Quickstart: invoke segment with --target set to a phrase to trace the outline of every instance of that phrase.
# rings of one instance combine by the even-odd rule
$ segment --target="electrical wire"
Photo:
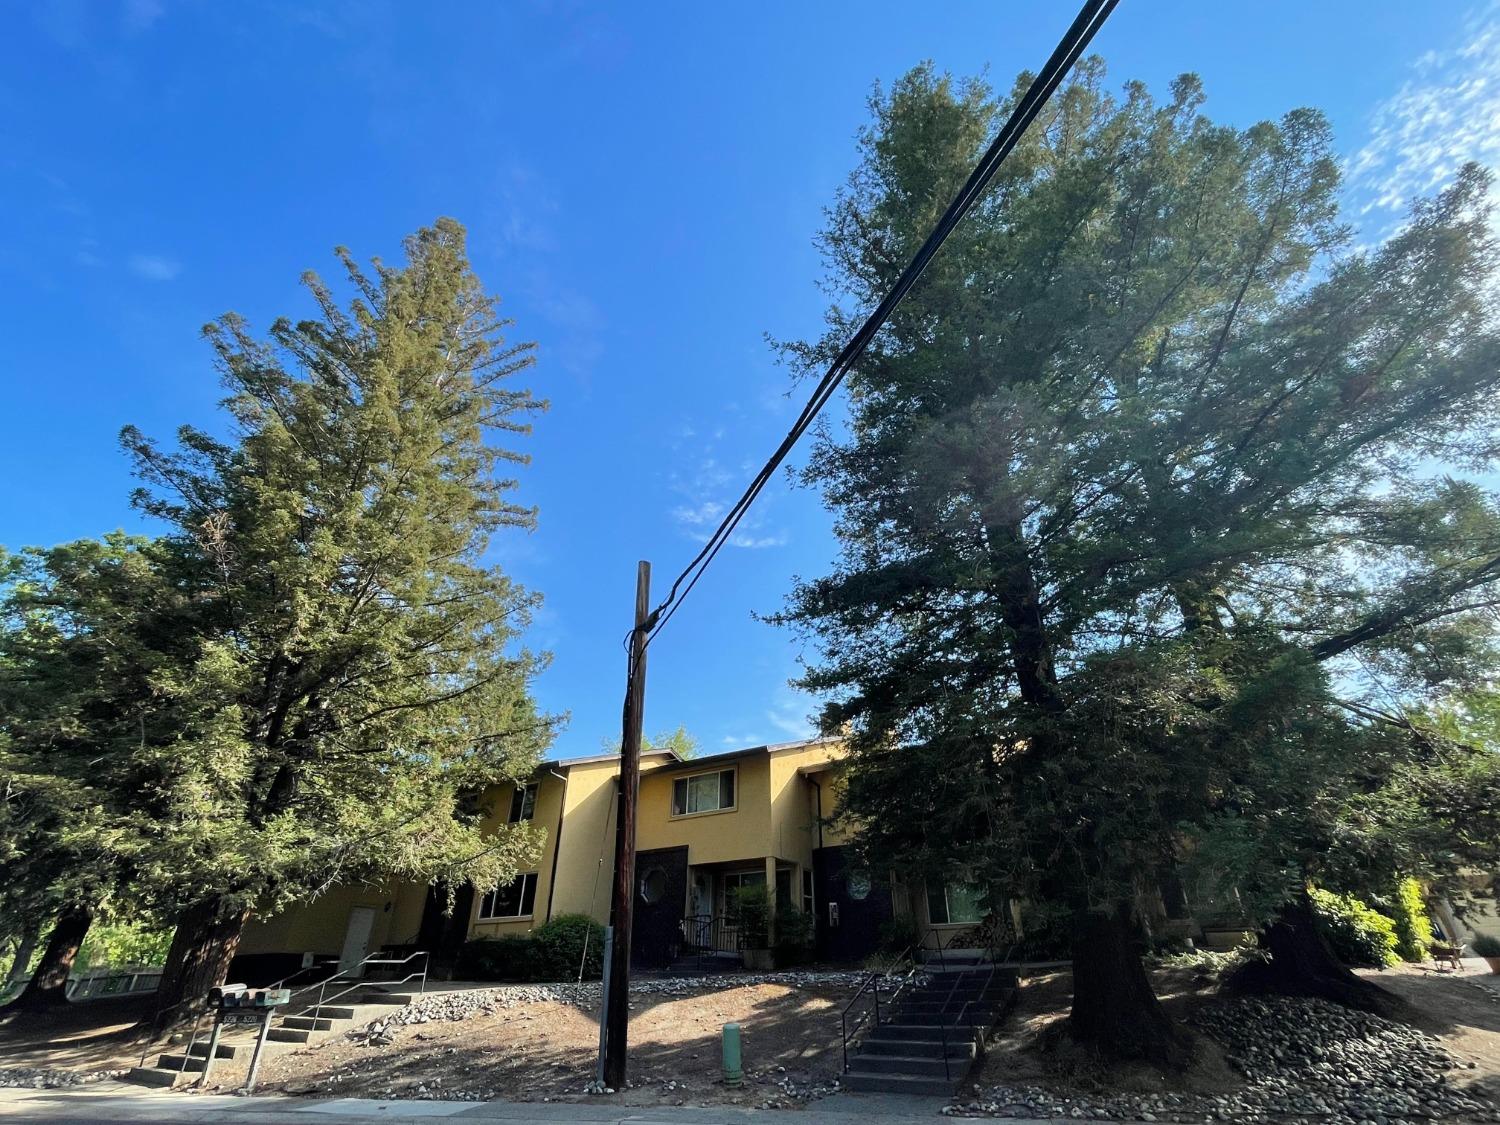
[[[1088,0],[941,218],[889,292],[833,360],[788,433],[705,544],[673,582],[667,594],[643,623],[647,645],[660,633],[730,538],[756,499],[876,335],[917,281],[952,231],[977,202],[1006,158],[1115,8],[1119,0]]]

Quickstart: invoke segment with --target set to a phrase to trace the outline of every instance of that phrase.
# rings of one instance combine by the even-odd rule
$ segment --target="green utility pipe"
[[[743,1078],[741,1060],[741,1026],[734,1021],[723,1025],[722,1036],[723,1080],[726,1087],[737,1087],[742,1084]]]

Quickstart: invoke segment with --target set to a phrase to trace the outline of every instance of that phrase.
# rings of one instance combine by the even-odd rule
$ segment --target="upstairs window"
[[[481,899],[479,918],[483,920],[511,919],[529,917],[533,914],[537,887],[537,872],[522,874],[508,883],[499,885],[488,892]]]
[[[675,778],[673,788],[672,815],[677,816],[734,809],[735,805],[735,770],[727,770]]]
[[[509,817],[509,823],[515,823],[533,820],[538,787],[535,783],[517,787],[513,796]]]

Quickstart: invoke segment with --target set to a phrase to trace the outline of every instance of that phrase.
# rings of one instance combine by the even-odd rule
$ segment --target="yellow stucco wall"
[[[427,887],[410,883],[398,882],[384,885],[347,884],[335,886],[314,901],[294,907],[268,919],[253,919],[247,924],[239,946],[239,953],[250,954],[279,952],[311,953],[320,958],[336,956],[341,952],[351,910],[356,907],[373,907],[377,912],[370,939],[371,951],[386,945],[409,944],[418,933]]]

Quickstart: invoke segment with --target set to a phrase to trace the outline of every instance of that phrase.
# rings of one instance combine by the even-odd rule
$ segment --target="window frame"
[[[982,909],[977,917],[971,920],[954,920],[949,891],[952,880],[943,880],[936,883],[929,881],[926,886],[928,921],[930,926],[972,926],[982,924],[986,916]],[[940,921],[934,917],[934,902],[940,902],[944,918]],[[975,884],[961,884],[965,886],[973,886],[976,891],[981,889]],[[976,894],[973,899],[978,902],[982,896]],[[935,890],[941,894],[935,895]]]
[[[513,824],[534,821],[539,788],[538,782],[516,784],[513,794],[507,822]],[[528,794],[530,803],[529,811],[527,807]]]
[[[737,812],[740,792],[737,766],[728,766],[677,775],[672,778],[672,787],[669,797],[669,819],[681,819]],[[686,812],[687,800],[691,781],[696,778],[715,776],[719,778],[719,800],[723,797],[723,777],[726,773],[730,776],[732,803],[714,808]],[[683,806],[685,811],[678,812],[677,787],[679,783],[685,785]]]
[[[535,915],[535,903],[539,887],[539,873],[535,871],[519,873],[509,884],[498,884],[480,896],[476,921],[481,922],[505,922],[534,919]],[[517,900],[518,914],[495,914],[486,912],[487,904],[491,911],[499,907],[499,894],[502,888],[510,886],[516,883],[520,883],[520,891]],[[530,880],[530,910],[526,909],[528,902],[527,885]]]

